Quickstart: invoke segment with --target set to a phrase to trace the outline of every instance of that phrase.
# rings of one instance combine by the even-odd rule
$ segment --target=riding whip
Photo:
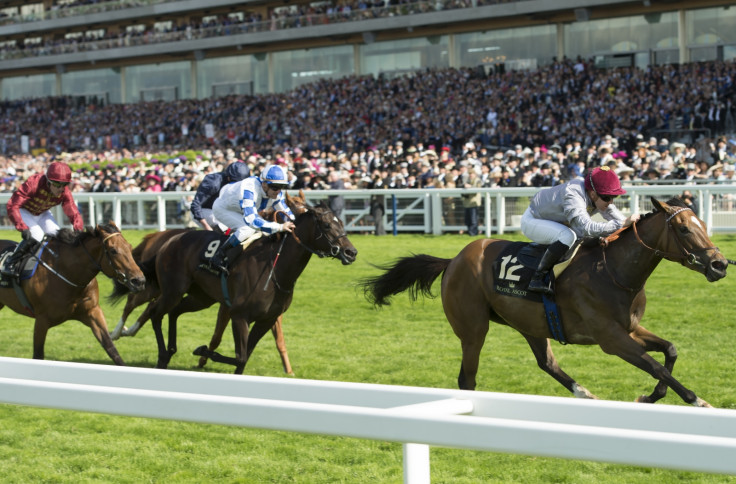
[[[280,244],[270,272],[268,277],[264,285],[263,290],[265,292],[271,279],[274,273],[275,267],[283,247],[285,241],[288,235],[288,231],[282,239],[281,243]]]

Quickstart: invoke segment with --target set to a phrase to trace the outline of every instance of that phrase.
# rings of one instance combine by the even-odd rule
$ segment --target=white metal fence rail
[[[21,359],[0,357],[0,402],[89,412],[342,436],[404,443],[404,482],[409,483],[429,482],[429,445],[456,448],[588,460],[695,471],[736,474],[736,411],[700,408],[467,391],[189,372]]]
[[[385,226],[388,233],[417,232],[437,235],[448,232],[467,230],[462,202],[464,195],[480,192],[483,196],[483,203],[479,210],[480,231],[488,235],[520,230],[520,218],[537,188],[488,188],[475,190],[451,189],[353,190],[321,190],[305,192],[308,201],[315,203],[332,195],[342,195],[345,199],[344,221],[348,233],[371,233],[374,229],[375,223],[371,214],[371,197],[383,196],[385,207]],[[190,192],[128,193],[91,193],[82,192],[74,195],[87,224],[91,225],[112,220],[123,229],[153,229],[160,230],[184,226],[191,221],[188,204],[194,194]],[[689,189],[698,200],[700,218],[705,220],[711,232],[736,232],[736,185],[681,185],[639,185],[626,187],[628,194],[618,199],[616,204],[625,214],[635,210],[643,213],[652,209],[650,196],[666,200]],[[13,229],[4,210],[10,194],[0,194],[0,229]],[[54,207],[56,220],[63,224],[68,223],[60,207]]]

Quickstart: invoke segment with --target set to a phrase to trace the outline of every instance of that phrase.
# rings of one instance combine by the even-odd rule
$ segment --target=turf
[[[353,439],[247,429],[0,405],[0,481],[19,483],[152,482],[313,483],[403,482],[401,444]],[[385,264],[396,257],[418,252],[451,258],[472,238],[458,235],[406,235],[392,236],[350,235],[359,252],[357,263],[344,267],[338,261],[313,258],[297,284],[293,305],[284,318],[284,331],[291,361],[298,378],[449,388],[455,388],[460,358],[460,346],[444,317],[439,299],[426,299],[412,304],[404,294],[393,299],[393,305],[376,311],[355,284],[360,278],[378,273],[372,264]],[[674,373],[678,379],[716,407],[736,408],[736,372],[729,352],[736,344],[734,309],[731,303],[736,283],[731,276],[711,285],[700,275],[665,260],[647,283],[648,307],[642,324],[657,334],[676,343],[680,355]],[[718,482],[736,481],[732,477],[568,460],[431,448],[432,480],[441,483],[524,482]],[[493,325],[483,351],[478,379],[478,390],[570,397],[567,391],[537,367],[524,339],[510,328]],[[602,399],[629,401],[653,388],[653,378],[595,347],[554,345],[554,350],[564,370]],[[46,345],[46,359],[112,364],[89,330],[78,322],[68,322],[51,330]],[[215,308],[180,318],[178,352],[171,361],[171,371],[191,370],[198,359],[190,354],[194,348],[209,341],[216,315]],[[0,326],[0,356],[31,358],[33,321],[4,309]],[[153,368],[157,356],[153,331],[146,325],[135,338],[122,338],[116,345],[128,365]],[[266,335],[246,367],[246,374],[284,377],[272,338]],[[736,255],[736,236],[720,235],[712,237],[729,259]],[[112,307],[102,302],[110,328],[116,323],[123,305]],[[204,371],[231,373],[232,367],[210,362]],[[220,351],[232,355],[232,338],[227,331]],[[124,236],[135,245],[145,232],[125,231]],[[103,276],[99,277],[103,295],[109,294],[112,284]],[[670,391],[663,404],[684,404]],[[17,233],[4,232],[0,236],[17,240]],[[503,238],[520,239],[512,233]]]

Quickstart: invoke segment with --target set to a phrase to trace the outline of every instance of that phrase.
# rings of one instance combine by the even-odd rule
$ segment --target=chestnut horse
[[[194,354],[236,366],[235,373],[241,374],[256,344],[290,306],[296,281],[313,255],[336,258],[346,265],[352,264],[358,252],[348,239],[341,222],[324,204],[313,207],[308,205],[300,206],[287,194],[286,201],[296,216],[294,234],[281,233],[256,240],[235,260],[228,276],[217,276],[199,268],[202,253],[208,250],[213,251],[220,236],[210,231],[189,231],[170,238],[153,258],[143,262],[142,269],[146,275],[156,277],[162,294],[152,302],[149,311],[159,350],[156,368],[166,368],[171,358],[177,351],[176,341],[177,319],[181,314],[202,310],[217,302],[222,304],[229,300],[235,351],[235,358],[223,356],[204,346],[197,348]],[[169,330],[168,345],[163,341],[162,320],[165,314],[169,314]]]
[[[637,398],[641,402],[655,402],[664,397],[669,386],[686,402],[698,406],[711,406],[671,376],[677,353],[673,344],[651,333],[639,324],[645,309],[646,301],[644,284],[663,258],[677,262],[689,269],[702,273],[710,283],[726,276],[727,261],[708,237],[705,225],[692,211],[674,199],[665,204],[653,198],[654,209],[630,228],[606,239],[600,246],[582,247],[555,283],[555,297],[567,341],[574,344],[598,344],[605,353],[615,355],[648,373],[658,381],[652,394]],[[542,303],[520,299],[494,291],[493,262],[511,241],[484,239],[471,242],[453,260],[421,255],[400,259],[379,276],[361,281],[368,297],[376,306],[388,305],[390,297],[409,289],[413,300],[421,293],[431,297],[432,282],[444,272],[441,282],[441,298],[445,314],[462,345],[462,360],[458,381],[460,389],[475,389],[479,357],[491,321],[510,326],[522,334],[529,344],[539,366],[577,397],[597,398],[561,370],[552,352],[549,339],[553,335],[547,324]],[[664,353],[664,366],[650,356],[649,350]]]
[[[38,262],[32,277],[21,280],[20,287],[27,302],[20,299],[13,287],[0,287],[0,308],[7,306],[15,312],[35,318],[33,345],[33,359],[44,359],[44,346],[48,330],[70,319],[75,319],[90,327],[94,335],[116,365],[124,364],[110,337],[103,312],[99,305],[99,292],[96,277],[100,271],[132,291],[140,291],[145,285],[144,275],[134,260],[131,253],[132,248],[114,224],[110,223],[78,232],[62,228],[56,235],[47,237],[37,258]],[[1,240],[0,251],[15,245],[13,241]]]

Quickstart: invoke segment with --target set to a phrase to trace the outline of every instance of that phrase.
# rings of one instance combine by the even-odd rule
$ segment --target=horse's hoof
[[[207,349],[207,346],[203,345],[199,347],[198,347],[193,351],[193,355],[200,356],[204,356]]]
[[[709,403],[704,400],[700,399],[702,398],[697,397],[695,402],[692,404],[697,407],[710,408],[714,408]]]
[[[642,395],[635,399],[635,402],[640,403],[652,403],[650,398],[646,395]]]

